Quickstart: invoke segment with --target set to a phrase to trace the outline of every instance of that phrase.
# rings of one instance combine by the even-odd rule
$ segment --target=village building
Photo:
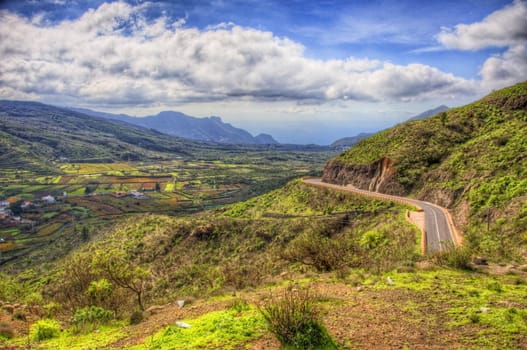
[[[0,219],[4,219],[11,215],[12,213],[10,209],[9,208],[1,207],[0,210]]]
[[[148,198],[144,193],[134,190],[133,190],[129,192],[130,195],[136,199],[144,199]]]
[[[155,191],[156,189],[156,184],[154,183],[143,183],[141,187],[141,190],[144,191]]]
[[[41,197],[41,200],[48,203],[49,204],[53,204],[57,201],[56,200],[53,196],[49,195]]]
[[[16,196],[10,196],[12,197],[8,197],[7,200],[8,203],[11,204],[15,203],[20,200],[20,198]]]

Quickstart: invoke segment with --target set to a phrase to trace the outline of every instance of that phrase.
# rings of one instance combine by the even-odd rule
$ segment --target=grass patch
[[[52,223],[45,226],[39,229],[38,234],[40,236],[47,236],[55,232],[62,227],[63,224],[59,222],[55,222],[57,223]],[[53,212],[52,214],[56,214],[52,216],[54,216],[58,213]]]
[[[122,338],[126,337],[127,334],[123,330],[124,323],[116,323],[110,326],[101,326],[96,331],[85,334],[78,334],[74,332],[66,331],[60,332],[55,338],[41,341],[38,345],[38,349],[61,350],[74,350],[97,349],[102,349]],[[22,337],[24,338],[18,338],[12,343],[22,346],[26,344],[28,338]]]
[[[41,319],[32,325],[31,324],[30,333],[30,338],[34,341],[39,342],[50,339],[55,338],[59,336],[61,331],[61,327],[59,323],[52,319]]]
[[[371,282],[372,287],[379,290],[390,288],[400,288],[418,291],[420,295],[426,297],[428,305],[444,310],[447,318],[446,326],[452,329],[462,327],[477,327],[478,338],[470,340],[476,345],[485,348],[516,349],[517,345],[527,338],[527,312],[523,307],[527,293],[527,286],[517,283],[517,279],[510,276],[490,276],[472,272],[467,272],[441,269],[433,271],[424,271],[416,273],[393,273],[387,274],[380,280]],[[393,286],[388,285],[385,281],[388,276],[395,282]]]
[[[168,327],[147,339],[143,345],[139,345],[131,348],[137,350],[146,348],[153,349],[237,349],[243,344],[260,336],[265,333],[265,324],[262,316],[253,308],[239,312],[235,307],[229,310],[212,312],[195,319],[184,321],[192,326],[189,328],[182,328],[174,325]]]

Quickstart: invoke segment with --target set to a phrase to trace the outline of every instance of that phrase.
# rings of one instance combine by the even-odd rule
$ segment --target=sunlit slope
[[[468,235],[474,234],[485,238],[478,238],[477,246],[489,253],[501,250],[505,254],[511,251],[507,248],[525,244],[527,225],[527,139],[527,81],[495,92],[469,105],[442,112],[429,119],[408,122],[382,132],[360,142],[328,163],[324,172],[324,181],[339,183],[352,183],[358,187],[396,194],[409,194],[454,209],[458,225],[463,227]]]

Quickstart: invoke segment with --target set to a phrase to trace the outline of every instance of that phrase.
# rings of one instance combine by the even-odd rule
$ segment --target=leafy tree
[[[92,266],[95,272],[99,273],[116,285],[122,288],[129,290],[135,294],[137,303],[141,310],[144,310],[144,297],[146,281],[149,274],[147,270],[139,266],[134,266],[122,250],[115,249],[105,250],[107,251],[99,250],[96,251],[92,262]]]
[[[87,292],[91,299],[93,304],[100,306],[105,306],[112,295],[113,289],[111,284],[106,278],[102,278],[91,282],[88,288]]]

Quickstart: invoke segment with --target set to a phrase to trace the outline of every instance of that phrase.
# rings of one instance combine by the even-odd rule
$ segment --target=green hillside
[[[494,262],[521,260],[526,241],[527,216],[525,155],[527,88],[525,83],[495,93],[468,106],[451,110],[426,120],[408,122],[369,138],[328,163],[323,174],[327,182],[356,182],[357,186],[417,196],[452,208],[465,234],[465,247],[430,256],[420,256],[420,231],[406,219],[406,206],[307,185],[296,179],[273,191],[251,191],[262,195],[220,207],[221,197],[240,188],[243,182],[266,183],[277,170],[298,176],[310,170],[304,163],[309,153],[263,153],[248,159],[243,147],[224,148],[241,156],[228,162],[191,161],[191,157],[226,155],[206,144],[188,143],[181,152],[179,140],[143,129],[102,123],[87,116],[72,114],[53,119],[55,108],[35,116],[35,123],[23,128],[25,118],[33,118],[27,108],[17,116],[17,107],[2,115],[3,147],[14,155],[5,161],[17,159],[31,169],[32,163],[58,168],[68,174],[49,178],[57,186],[80,186],[65,182],[82,180],[83,194],[72,194],[63,199],[63,232],[55,237],[44,234],[54,221],[46,222],[42,230],[10,233],[16,244],[26,244],[26,236],[40,239],[35,255],[25,253],[0,273],[0,346],[70,349],[90,347],[124,349],[147,348],[166,349],[281,348],[270,326],[281,314],[266,319],[264,310],[270,310],[284,300],[293,302],[302,295],[312,295],[305,305],[315,311],[297,316],[323,325],[337,348],[421,348],[518,349],[527,338],[525,303],[527,267],[519,264],[499,265]],[[159,192],[149,192],[150,201],[115,197],[103,193],[132,186],[136,175],[143,184],[150,177],[161,183]],[[171,209],[186,203],[200,209],[175,216],[152,213],[163,204]],[[123,162],[117,146],[151,162]],[[88,156],[92,163],[60,164],[60,157]],[[480,254],[491,259],[488,266],[474,265],[470,258]],[[83,130],[74,130],[74,123],[88,117]],[[312,328],[297,330],[296,335],[305,339]],[[94,225],[106,211],[108,222],[101,226]],[[99,192],[96,196],[86,195],[86,187]],[[105,138],[115,143],[98,147]],[[178,306],[178,300],[185,300],[185,307]],[[177,326],[183,320],[190,328]],[[229,184],[232,177],[241,184]],[[98,183],[92,175],[102,176]]]
[[[199,297],[260,286],[283,272],[292,273],[340,271],[346,275],[351,267],[360,267],[373,272],[382,272],[419,260],[419,231],[404,219],[405,208],[391,203],[367,199],[344,193],[336,195],[330,190],[311,187],[295,180],[284,187],[253,199],[190,217],[178,218],[161,215],[143,215],[124,220],[72,253],[61,263],[56,264],[56,272],[43,271],[40,279],[46,281],[44,292],[68,312],[94,303],[86,293],[89,286],[103,278],[111,280],[116,273],[126,274],[127,283],[138,287],[117,284],[102,306],[114,310],[119,314],[125,314],[134,307],[165,303],[180,296]],[[290,203],[292,208],[287,214],[283,214],[279,203]]]
[[[94,266],[96,259],[118,259],[128,267],[140,268],[150,272],[146,277],[145,302],[165,302],[168,297],[179,294],[201,296],[219,290],[223,291],[260,285],[264,280],[296,266],[301,271],[308,269],[323,272],[359,266],[376,271],[386,271],[402,263],[419,259],[419,231],[404,219],[404,207],[392,203],[366,199],[346,193],[335,195],[331,190],[314,188],[295,180],[279,189],[243,202],[184,218],[177,218],[160,215],[144,215],[125,220],[103,234],[96,240],[70,255],[64,266],[63,277],[49,283],[54,295],[61,297],[61,291],[67,292],[70,283],[78,283],[67,266]],[[104,276],[95,267],[87,279],[95,280]],[[281,211],[284,203],[291,208],[288,212]],[[371,245],[360,243],[363,236],[362,241],[372,240]],[[136,301],[130,298],[132,305]]]
[[[119,160],[158,159],[188,154],[186,148],[197,147],[191,143],[150,130],[118,122],[111,122],[102,118],[92,117],[76,112],[34,102],[0,101],[0,130],[3,134],[3,147],[22,161],[31,162],[31,159],[38,159],[44,164],[56,160],[103,162]]]
[[[440,113],[430,119],[408,122],[382,132],[360,142],[355,146],[329,162],[325,168],[324,177],[326,181],[339,183],[350,182],[364,188],[375,181],[376,190],[400,194],[410,194],[422,199],[431,201],[454,210],[457,223],[466,233],[469,242],[482,254],[511,257],[521,252],[517,248],[527,243],[527,136],[527,81],[493,93],[474,103]]]
[[[277,300],[274,296],[294,296],[301,291],[313,294],[311,301],[338,349],[384,347],[494,349],[515,349],[526,340],[525,312],[521,307],[525,294],[525,275],[519,271],[503,276],[442,268],[429,262],[419,263],[419,231],[406,221],[404,207],[292,181],[282,188],[243,202],[185,218],[151,215],[136,216],[117,224],[52,267],[36,268],[12,277],[0,274],[5,283],[0,286],[0,299],[11,303],[18,302],[30,305],[44,316],[26,315],[32,328],[28,339],[26,323],[0,309],[0,323],[14,334],[6,339],[6,344],[23,346],[28,342],[43,349],[66,349],[92,347],[115,349],[154,349],[281,348],[258,309]],[[64,330],[39,339],[34,335],[38,327]],[[189,329],[176,326],[182,319],[191,325]],[[415,332],[416,324],[427,328],[425,332]],[[176,300],[185,300],[185,307],[179,307]],[[56,319],[36,321],[43,317]]]

